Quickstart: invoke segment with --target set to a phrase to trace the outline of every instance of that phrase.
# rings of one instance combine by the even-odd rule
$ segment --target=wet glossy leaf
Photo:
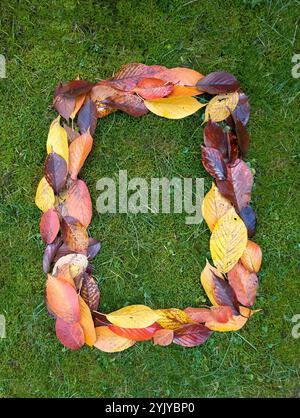
[[[108,326],[110,330],[114,332],[116,335],[129,339],[137,341],[143,341],[151,339],[155,333],[157,331],[162,328],[156,323],[153,324],[145,328],[125,328],[119,327],[115,325],[110,325]]]
[[[96,342],[94,344],[95,347],[102,351],[107,352],[119,352],[124,350],[130,347],[135,344],[135,341],[117,335],[110,330],[108,326],[101,326],[96,328],[96,332],[97,338]]]
[[[62,230],[62,237],[64,242],[68,247],[72,251],[85,254],[87,250],[88,246],[88,235],[85,227],[76,219],[70,216],[62,218],[61,228]]]
[[[144,100],[138,96],[130,93],[121,93],[123,94],[118,94],[105,99],[101,103],[105,105],[115,109],[120,110],[132,116],[137,117],[145,115],[148,111],[144,103]]]
[[[185,96],[181,97],[169,97],[160,99],[152,100],[145,100],[145,106],[153,113],[159,116],[164,117],[170,119],[180,119],[195,113],[197,111],[206,104],[202,104],[193,97]]]
[[[161,329],[157,331],[156,331],[153,337],[153,341],[154,345],[166,346],[170,345],[173,341],[174,335],[174,331],[169,329]]]
[[[62,216],[70,216],[78,219],[83,226],[87,228],[90,223],[92,218],[92,204],[89,191],[86,184],[83,180],[75,180],[72,184],[68,190],[66,199],[62,208]]]
[[[92,317],[91,312],[88,306],[81,296],[79,296],[80,316],[80,320],[79,322],[82,329],[84,333],[84,339],[86,344],[90,346],[92,346],[95,342],[97,338],[96,335],[94,324]]]
[[[100,298],[100,292],[97,283],[93,277],[86,273],[85,273],[83,277],[81,289],[80,293],[83,299],[86,303],[91,311],[95,311],[98,309]]]
[[[232,269],[242,255],[246,247],[248,238],[247,237],[247,230],[244,223],[232,207],[217,222],[210,238],[210,247],[211,255],[215,265],[220,272],[225,273]]]
[[[211,231],[213,230],[216,223],[232,206],[229,200],[223,197],[213,182],[212,186],[209,192],[206,194],[202,204],[202,214]]]
[[[242,256],[241,257],[241,261],[247,270],[251,272],[255,272],[257,273],[260,269],[262,261],[262,252],[260,246],[252,241],[248,240],[246,248]]]
[[[162,327],[166,329],[170,329],[173,330],[180,327],[181,325],[188,324],[192,322],[191,320],[184,311],[176,308],[170,308],[168,309],[159,309],[155,311],[156,313],[159,317],[156,322]]]
[[[80,129],[81,134],[89,132],[92,136],[94,134],[97,124],[97,109],[95,103],[90,99],[89,99],[80,110],[78,115],[77,122],[78,125]]]
[[[72,179],[76,180],[77,176],[83,165],[92,148],[93,143],[93,139],[89,132],[83,134],[77,138],[70,144],[69,149],[69,172]]]
[[[144,78],[138,82],[136,87],[132,91],[136,93],[145,99],[152,99],[161,98],[169,95],[173,90],[173,84],[160,80],[156,78]]]
[[[239,84],[235,77],[231,74],[223,71],[219,72],[213,72],[209,74],[197,82],[197,88],[202,91],[211,94],[222,94],[235,92],[239,88]]]
[[[178,329],[174,330],[174,334],[173,343],[183,346],[188,347],[194,347],[202,344],[209,338],[212,333],[210,330],[203,325],[199,324],[187,324]]]
[[[205,112],[205,118],[204,122],[208,122],[209,118],[210,119],[215,122],[219,122],[224,120],[230,115],[230,111],[234,110],[238,102],[239,97],[237,92],[233,93],[229,93],[224,95],[218,95],[212,98],[206,107]]]
[[[57,337],[62,344],[66,347],[75,350],[80,349],[84,344],[84,334],[82,328],[78,322],[74,323],[68,323],[57,317],[56,322],[56,333]]]
[[[107,315],[107,318],[111,323],[120,327],[129,328],[144,328],[149,326],[153,324],[159,317],[157,313],[150,308],[146,306],[142,305],[130,305],[132,306],[127,306],[118,310]]]
[[[43,177],[40,181],[37,188],[35,199],[35,203],[39,209],[45,212],[54,207],[55,201],[55,197],[53,189],[49,184],[45,177]]]
[[[41,218],[40,225],[40,232],[42,240],[47,244],[49,244],[53,242],[57,235],[59,231],[60,227],[60,222],[59,217],[55,209],[51,208],[53,209],[50,209],[46,212],[44,212]]]
[[[225,180],[227,176],[227,170],[226,165],[222,156],[221,152],[217,149],[210,147],[202,147],[202,163],[205,169],[210,175],[216,179],[221,180]]]
[[[238,262],[228,273],[228,280],[230,285],[234,291],[236,295],[238,300],[242,305],[247,306],[251,306],[254,304],[257,292],[258,286],[258,278],[255,272],[250,272],[245,268],[241,262]]]
[[[62,157],[54,152],[51,152],[47,157],[45,163],[45,169],[44,171],[46,179],[56,194],[59,194],[65,186],[67,175],[68,170],[66,160]]]
[[[247,228],[248,233],[248,237],[251,238],[255,233],[256,226],[257,220],[256,214],[250,205],[248,205],[241,210],[239,214],[241,218],[244,222]]]
[[[46,297],[47,305],[52,313],[53,313],[58,317],[69,323],[74,323],[80,321],[80,314],[78,296],[74,288],[67,282],[63,280],[60,280],[48,274],[46,285]]]
[[[69,153],[68,146],[67,132],[65,130],[60,124],[60,116],[58,116],[52,123],[49,130],[47,142],[47,153],[49,154],[52,152],[54,152],[62,157],[66,162],[68,164]]]

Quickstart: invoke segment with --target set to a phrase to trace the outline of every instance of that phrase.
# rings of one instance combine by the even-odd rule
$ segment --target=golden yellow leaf
[[[215,274],[218,278],[223,279],[223,276],[219,273],[217,269],[210,265],[210,264],[206,259],[206,265],[201,274],[201,283],[205,291],[207,296],[212,304],[215,306],[219,306],[219,305],[215,299],[214,292],[214,287],[215,289],[213,274]]]
[[[80,319],[79,323],[83,330],[84,334],[85,342],[87,345],[91,346],[95,343],[97,338],[96,335],[94,324],[92,317],[91,312],[88,306],[79,294]]]
[[[186,96],[195,96],[203,94],[203,92],[199,91],[197,87],[193,87],[178,85],[174,85],[173,90],[168,96],[169,97],[176,97],[181,96],[179,97]]]
[[[238,91],[233,93],[223,94],[214,96],[207,105],[205,112],[205,118],[203,123],[207,122],[210,119],[216,122],[222,121],[227,118],[230,114],[230,110],[233,111],[237,105],[239,98]]]
[[[209,192],[206,194],[202,204],[202,215],[209,227],[210,231],[213,231],[216,223],[233,205],[224,197],[223,197],[214,183],[212,183],[212,186]]]
[[[129,328],[144,328],[149,326],[153,324],[160,317],[152,309],[146,306],[142,305],[130,305],[132,306],[127,306],[116,311],[106,315],[107,318],[111,323],[120,327]]]
[[[232,269],[242,255],[247,245],[248,238],[247,237],[247,229],[244,223],[238,215],[233,207],[232,207],[218,220],[213,230],[210,240],[210,250],[213,261],[217,269],[222,273],[226,273]]]
[[[55,197],[54,192],[52,188],[49,184],[45,177],[43,177],[40,181],[37,188],[35,199],[35,203],[39,209],[45,212],[54,207],[55,201]]]
[[[161,309],[155,310],[155,312],[159,317],[159,318],[156,322],[162,327],[165,329],[173,330],[177,328],[178,328],[184,324],[193,323],[193,322],[184,311],[181,310],[176,308],[171,308],[167,309]]]
[[[177,97],[171,97],[163,98],[152,100],[145,100],[144,103],[147,108],[153,113],[160,116],[170,119],[180,119],[195,113],[197,111],[202,107],[207,105],[201,103],[193,97],[185,96],[181,96]]]
[[[97,338],[94,344],[94,348],[95,347],[102,351],[111,353],[115,352],[119,352],[124,350],[130,347],[135,344],[135,341],[117,335],[110,330],[108,326],[102,326],[100,327],[96,327],[95,332],[96,330],[96,336]]]
[[[69,154],[67,134],[66,130],[60,125],[60,115],[51,123],[50,127],[47,140],[47,152],[49,155],[52,151],[64,158],[68,165]]]

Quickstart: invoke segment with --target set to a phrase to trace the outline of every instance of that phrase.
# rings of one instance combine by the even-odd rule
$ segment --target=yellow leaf
[[[209,118],[213,121],[217,122],[222,121],[227,118],[230,114],[230,110],[233,111],[237,105],[239,98],[239,92],[230,93],[221,95],[217,95],[213,97],[207,105],[205,112],[205,119],[203,123],[208,122]]]
[[[83,330],[85,339],[85,343],[90,346],[91,346],[95,343],[97,338],[96,335],[94,324],[90,310],[88,306],[85,302],[79,294],[80,319],[79,323]]]
[[[158,316],[159,314],[159,318],[156,322],[160,325],[165,329],[173,330],[177,328],[178,328],[184,324],[193,323],[193,322],[184,311],[181,310],[176,308],[171,308],[167,309],[161,309],[155,310],[155,312]]]
[[[247,245],[247,230],[245,224],[237,214],[234,208],[232,206],[217,222],[213,230],[210,240],[210,250],[213,261],[218,270],[222,273],[226,273],[232,269],[242,255]]]
[[[210,191],[206,195],[203,201],[202,206],[202,215],[209,227],[210,231],[213,231],[214,227],[216,223],[233,205],[224,197],[223,197],[214,183],[213,182]]]
[[[213,266],[212,267],[208,261],[206,261],[206,265],[204,269],[201,274],[201,283],[206,293],[206,294],[210,301],[214,306],[219,306],[215,299],[214,294],[214,282],[213,273],[218,277],[222,279],[223,279],[222,275]]]
[[[172,92],[167,96],[170,97],[176,97],[181,96],[179,97],[186,96],[195,96],[203,94],[204,93],[200,91],[195,87],[191,87],[179,85],[174,85]]]
[[[35,199],[35,203],[39,209],[45,212],[54,207],[55,201],[55,197],[54,192],[52,188],[49,184],[45,177],[43,177],[40,181],[37,188]]]
[[[52,123],[49,130],[47,142],[47,154],[51,153],[52,151],[64,158],[68,165],[69,152],[68,145],[67,133],[65,129],[60,125],[60,116],[58,116]]]
[[[152,309],[146,306],[142,305],[132,305],[120,309],[105,316],[111,323],[120,327],[129,328],[145,328],[153,324],[159,317]]]
[[[115,352],[119,352],[124,350],[130,347],[135,344],[135,341],[122,337],[115,334],[106,326],[102,326],[95,329],[97,338],[94,344],[94,348],[95,347],[102,351],[111,353]]]
[[[152,100],[145,100],[144,103],[147,108],[153,113],[160,116],[170,119],[180,119],[193,114],[207,104],[202,104],[196,99],[192,97],[186,96],[181,96],[177,97],[163,98]]]

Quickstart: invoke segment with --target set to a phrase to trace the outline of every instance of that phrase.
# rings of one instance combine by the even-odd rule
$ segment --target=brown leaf
[[[53,189],[56,194],[59,194],[65,186],[67,175],[67,164],[64,158],[52,151],[46,158],[44,171],[45,177],[48,182]]]
[[[223,158],[225,162],[228,162],[228,151],[227,136],[219,124],[216,123],[209,119],[209,120],[205,127],[204,132],[204,143],[206,147],[211,147],[216,149],[221,153]]]
[[[63,126],[65,130],[67,133],[68,141],[69,143],[73,142],[76,138],[80,136],[80,133],[66,124],[65,122],[63,125]]]
[[[102,103],[108,106],[122,111],[132,116],[138,117],[145,115],[148,111],[143,101],[140,97],[130,93],[122,93],[105,99],[100,103]]]
[[[145,99],[152,99],[161,98],[167,96],[172,92],[174,87],[172,83],[168,83],[162,80],[155,78],[144,78],[138,82],[136,87],[132,91],[140,95]]]
[[[44,212],[41,218],[40,225],[40,232],[42,240],[47,244],[49,244],[53,242],[57,235],[59,231],[60,227],[60,221],[57,213],[55,209],[51,208],[53,209],[50,209],[46,212]]]
[[[92,84],[87,81],[83,80],[74,80],[64,84],[59,84],[55,89],[53,105],[58,112],[66,119],[69,119],[71,115],[74,110],[76,102],[76,97],[87,93],[92,89]]]
[[[89,244],[87,254],[88,259],[91,260],[95,257],[100,250],[101,248],[101,242],[100,242],[93,238],[89,238]]]
[[[249,147],[250,137],[250,136],[246,128],[242,122],[234,112],[230,112],[234,122],[234,126],[236,134],[239,147],[241,152],[241,156],[244,157],[247,153]]]
[[[201,91],[206,92],[210,94],[223,94],[230,93],[235,91],[239,88],[239,84],[235,77],[231,74],[223,71],[219,72],[213,72],[209,74],[203,78],[197,83],[197,87]]]
[[[88,235],[86,230],[84,226],[76,219],[72,217],[64,217],[61,224],[62,230],[62,237],[64,242],[68,247],[72,251],[85,254],[87,250],[88,246]]]
[[[83,299],[89,307],[91,311],[95,311],[98,309],[100,298],[100,292],[97,284],[94,278],[86,273],[84,273],[81,289],[80,293]]]
[[[77,138],[70,144],[69,149],[69,172],[72,179],[76,180],[78,174],[84,163],[92,148],[93,143],[93,139],[88,131]]]

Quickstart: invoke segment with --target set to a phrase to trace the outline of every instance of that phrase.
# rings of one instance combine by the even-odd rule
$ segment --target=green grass
[[[0,80],[1,113],[0,117],[1,227],[0,312],[7,318],[7,338],[0,341],[0,397],[102,397],[106,396],[187,397],[263,396],[276,397],[299,396],[299,340],[293,338],[291,317],[300,312],[299,297],[299,170],[299,81],[291,77],[292,55],[300,52],[298,22],[299,0],[249,1],[151,1],[72,1],[13,1],[3,0],[0,7],[0,52],[7,57],[7,78]],[[250,98],[252,111],[249,127],[252,139],[248,160],[256,172],[253,204],[259,219],[255,241],[261,245],[264,255],[260,288],[255,307],[263,309],[238,333],[215,333],[205,345],[190,350],[174,345],[167,348],[157,347],[148,342],[140,343],[121,354],[108,354],[87,347],[75,352],[64,349],[56,339],[53,322],[46,312],[43,301],[45,278],[41,266],[43,248],[38,229],[40,213],[34,204],[35,189],[42,174],[46,154],[45,145],[49,125],[55,114],[51,108],[53,90],[56,84],[79,76],[92,80],[109,77],[121,64],[135,61],[169,66],[188,65],[205,74],[211,71],[226,70],[236,75]],[[207,301],[198,278],[208,255],[209,231],[204,223],[199,226],[185,225],[182,215],[99,215],[95,209],[90,233],[103,241],[103,250],[95,260],[95,276],[102,290],[101,310],[108,312],[128,304],[145,303],[155,308],[197,306]],[[94,140],[94,149],[82,173],[90,189],[94,204],[97,198],[96,181],[103,176],[113,176],[120,169],[127,169],[130,176],[185,176],[204,177],[207,191],[211,182],[200,161],[201,127],[197,116],[178,121],[165,120],[150,114],[138,119],[117,113],[99,121]]]

